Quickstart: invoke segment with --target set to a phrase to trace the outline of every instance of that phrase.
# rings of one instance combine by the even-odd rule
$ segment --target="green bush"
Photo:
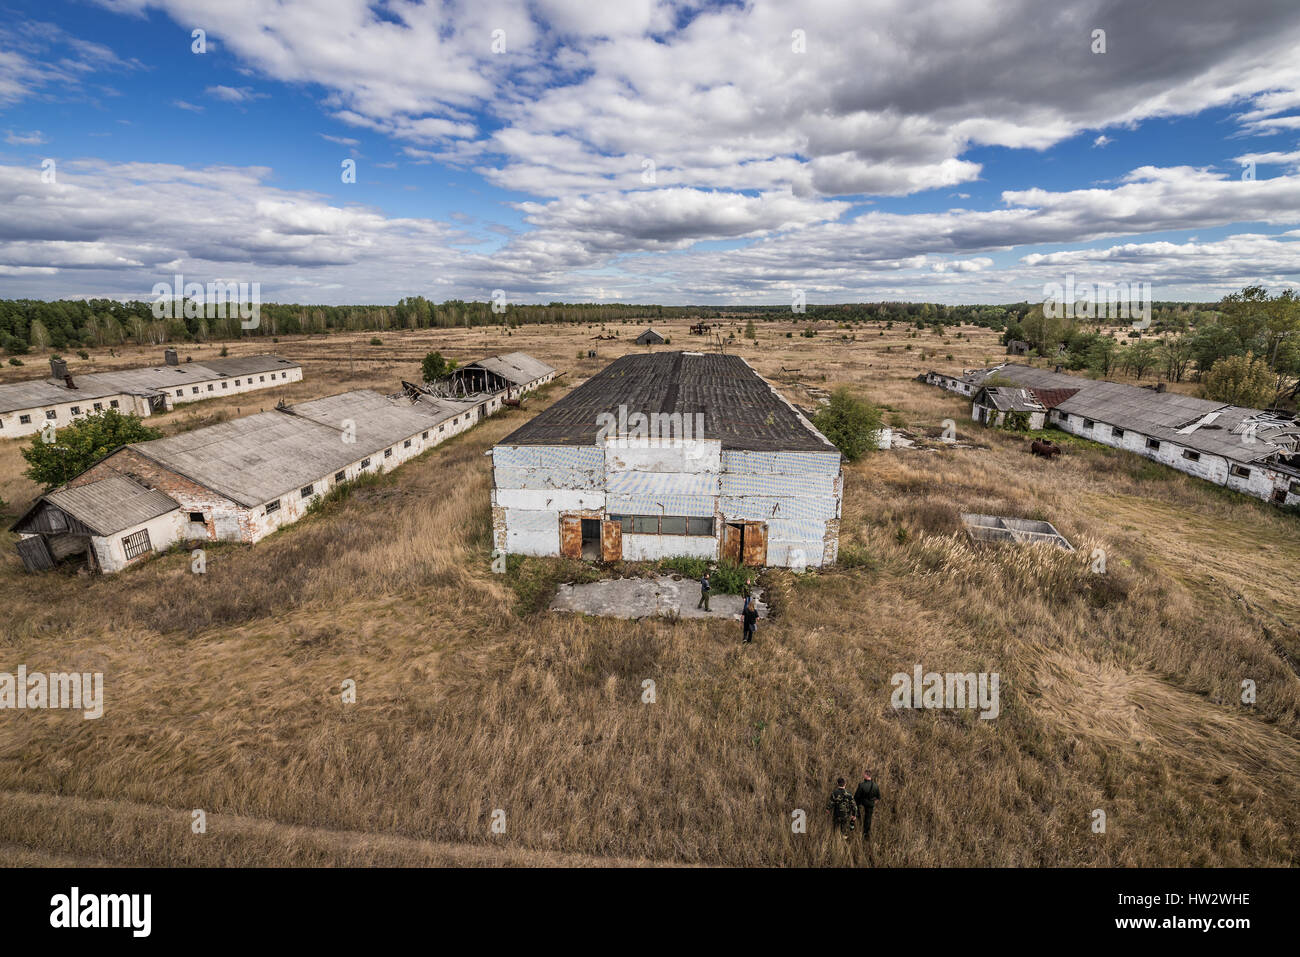
[[[856,461],[865,453],[877,447],[876,433],[882,428],[881,409],[852,395],[847,388],[840,387],[831,395],[829,403],[817,412],[812,422],[841,452],[850,461]]]
[[[29,465],[25,472],[31,479],[50,490],[74,477],[114,450],[129,444],[160,438],[162,431],[144,425],[135,413],[123,415],[120,411],[110,408],[99,413],[80,418],[57,432],[54,442],[45,442],[42,434],[33,435],[29,445],[19,450]]]

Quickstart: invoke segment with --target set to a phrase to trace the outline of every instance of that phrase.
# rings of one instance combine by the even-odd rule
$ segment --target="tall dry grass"
[[[0,860],[190,864],[648,861],[748,865],[859,864],[866,853],[829,836],[821,809],[834,778],[873,767],[886,794],[874,822],[876,865],[1285,865],[1297,863],[1300,683],[1263,630],[1296,655],[1296,634],[1261,613],[1296,622],[1296,520],[1177,475],[1153,480],[1131,457],[1079,445],[1051,464],[1030,457],[1020,440],[966,425],[964,403],[911,382],[907,363],[873,345],[848,348],[827,336],[790,343],[774,334],[753,357],[760,368],[801,367],[804,381],[851,384],[926,431],[953,417],[969,447],[878,453],[847,470],[841,549],[859,560],[821,573],[768,572],[764,582],[778,614],[742,649],[735,621],[620,621],[519,612],[513,589],[489,568],[488,447],[532,412],[508,412],[254,547],[212,548],[205,577],[190,574],[187,554],[168,555],[114,578],[22,574],[11,551],[0,557],[5,626],[0,668],[104,670],[108,685],[104,719],[32,711],[0,720],[0,790],[0,824]],[[1001,715],[988,722],[969,712],[893,710],[890,677],[919,665],[936,672],[995,671],[1001,675]],[[973,547],[959,534],[959,510],[1049,518],[1079,551]],[[533,350],[565,368],[590,331],[572,330]],[[218,823],[203,837],[189,833],[188,810],[204,807]],[[1260,689],[1255,707],[1240,704],[1240,682],[1249,677]],[[808,812],[808,834],[791,833],[792,812]],[[357,704],[340,703],[340,683],[355,680]],[[1092,549],[1106,550],[1107,574],[1091,572]],[[491,813],[506,811],[507,834],[490,833]],[[1107,811],[1107,833],[1092,833],[1093,810]],[[642,703],[645,680],[655,682],[656,703]]]

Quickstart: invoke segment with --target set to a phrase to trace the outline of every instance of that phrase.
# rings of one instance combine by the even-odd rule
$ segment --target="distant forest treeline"
[[[177,318],[155,319],[152,302],[103,299],[43,301],[26,299],[0,300],[0,346],[10,355],[22,355],[30,349],[86,347],[131,343],[145,345],[331,332],[569,323],[601,324],[697,317],[707,322],[730,317],[844,322],[879,321],[911,322],[926,326],[978,325],[998,331],[1022,321],[1036,307],[1028,302],[1000,305],[946,305],[929,303],[889,302],[807,306],[805,313],[793,313],[788,305],[734,306],[671,306],[606,303],[578,304],[555,302],[543,305],[509,304],[503,312],[494,312],[490,302],[451,300],[437,304],[422,297],[410,297],[391,305],[308,305],[271,303],[261,305],[258,328],[243,330],[233,308],[228,318],[205,318],[200,315],[187,316],[178,303]],[[1156,304],[1156,314],[1181,315],[1206,309],[1198,304]]]

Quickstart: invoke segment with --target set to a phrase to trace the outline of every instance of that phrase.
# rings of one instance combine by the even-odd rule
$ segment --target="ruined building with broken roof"
[[[840,451],[739,356],[682,352],[624,355],[492,448],[494,545],[505,553],[617,561],[689,556],[756,566],[821,566],[836,561],[843,484]]]
[[[1080,377],[1018,364],[966,371],[961,377],[932,371],[922,375],[923,381],[974,398],[972,418],[995,425],[1007,411],[1029,411],[1040,421],[1074,435],[1138,454],[1202,479],[1280,505],[1300,505],[1300,426],[1289,416],[1165,391]]]

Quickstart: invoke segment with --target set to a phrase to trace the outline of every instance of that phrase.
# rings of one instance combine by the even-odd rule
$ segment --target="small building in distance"
[[[1006,354],[1013,356],[1024,356],[1029,354],[1033,350],[1029,342],[1018,340],[1012,340],[1008,342],[1006,349]]]
[[[836,562],[842,495],[841,457],[838,449],[739,356],[685,352],[624,355],[493,447],[493,545],[505,553],[607,560],[650,560],[679,556],[729,560],[738,564],[800,567],[828,565]]]
[[[665,338],[653,329],[646,329],[637,336],[636,343],[642,345],[653,345],[662,344],[666,342]]]
[[[174,349],[167,349],[163,365],[99,373],[71,374],[65,360],[51,360],[51,375],[49,379],[0,384],[0,438],[14,438],[38,433],[49,423],[57,430],[86,415],[91,415],[111,408],[145,417],[153,413],[171,410],[175,405],[234,394],[274,388],[303,379],[301,364],[272,354],[208,359],[201,362],[180,362]]]

